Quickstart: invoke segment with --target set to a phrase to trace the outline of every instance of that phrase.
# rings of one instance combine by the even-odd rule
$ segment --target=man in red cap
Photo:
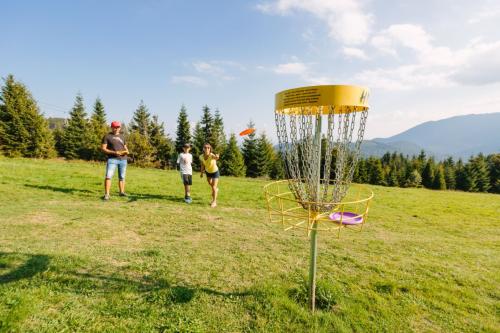
[[[102,142],[102,150],[108,157],[106,169],[105,184],[105,194],[103,199],[107,201],[110,197],[111,178],[112,178],[116,169],[118,167],[119,186],[120,196],[128,196],[125,192],[125,177],[126,173],[128,149],[124,137],[120,134],[121,124],[119,121],[112,121],[111,126],[112,132],[104,136]]]

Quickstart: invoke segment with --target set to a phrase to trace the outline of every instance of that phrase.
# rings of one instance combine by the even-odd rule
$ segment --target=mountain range
[[[397,152],[406,155],[416,155],[423,149],[428,156],[433,156],[437,159],[442,159],[450,156],[456,158],[468,159],[472,155],[476,155],[480,153],[486,155],[500,152],[500,112],[496,113],[463,115],[434,121],[430,121],[420,124],[401,133],[387,138],[378,138],[371,140],[365,140],[362,145],[362,154],[365,156],[381,156],[387,152]]]

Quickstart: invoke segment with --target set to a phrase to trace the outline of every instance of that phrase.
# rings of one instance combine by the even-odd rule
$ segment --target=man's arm
[[[101,149],[105,154],[119,156],[118,152],[107,149],[107,145],[108,144],[104,143],[101,145]]]

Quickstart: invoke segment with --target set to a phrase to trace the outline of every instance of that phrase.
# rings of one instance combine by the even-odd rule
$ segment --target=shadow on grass
[[[22,254],[0,252],[0,268],[5,269],[14,266],[12,270],[4,274],[0,274],[0,284],[4,284],[17,281],[24,279],[28,279],[33,277],[38,273],[45,271],[48,267],[50,261],[48,256],[44,255],[32,255],[28,254],[26,255]],[[26,256],[29,258],[21,265],[16,267],[12,264],[9,263],[15,260]]]
[[[59,192],[69,194],[80,193],[93,194],[97,192],[85,189],[70,188],[58,187],[47,185],[42,185],[24,184],[24,186],[31,188],[39,189],[44,190],[50,190],[55,192]]]
[[[132,193],[134,194],[129,194],[128,198],[129,198],[128,202],[134,202],[140,200],[162,200],[169,201],[175,203],[179,203],[186,204],[184,200],[184,197],[176,195],[151,194],[143,194],[145,193],[138,194]],[[206,202],[202,200],[196,200],[196,199],[189,205],[206,205]]]
[[[144,194],[128,194],[128,202],[134,202],[140,200],[164,200],[173,202],[178,203],[185,203],[183,198],[179,196],[168,195],[154,194]],[[43,190],[48,190],[62,193],[71,194],[80,193],[90,195],[98,195],[99,192],[85,189],[71,188],[57,187],[48,185],[44,185],[24,184],[25,188],[26,187]],[[101,199],[101,196],[98,197]]]
[[[225,292],[200,286],[188,286],[174,283],[163,278],[155,278],[148,276],[136,277],[127,276],[122,272],[114,272],[106,274],[91,271],[95,270],[88,267],[74,258],[51,257],[41,254],[29,254],[0,252],[0,284],[14,283],[24,279],[30,280],[29,284],[36,286],[44,285],[49,286],[54,291],[67,292],[75,294],[89,296],[98,294],[109,295],[133,292],[139,294],[149,303],[164,306],[171,304],[183,304],[191,302],[197,295],[203,294],[230,299],[252,296],[258,298],[260,293],[254,290],[248,291]],[[80,269],[64,267],[68,262],[81,267]],[[51,263],[50,274],[35,276],[39,273],[46,271]],[[8,271],[2,274],[4,270]]]

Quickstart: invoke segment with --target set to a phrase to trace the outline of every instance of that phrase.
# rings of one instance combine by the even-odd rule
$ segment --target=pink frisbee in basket
[[[336,212],[331,214],[330,215],[329,217],[332,221],[341,223],[340,222],[342,219],[342,224],[349,225],[354,225],[361,224],[363,220],[362,216],[358,216],[360,215],[352,212],[342,212],[344,213],[338,212]]]

